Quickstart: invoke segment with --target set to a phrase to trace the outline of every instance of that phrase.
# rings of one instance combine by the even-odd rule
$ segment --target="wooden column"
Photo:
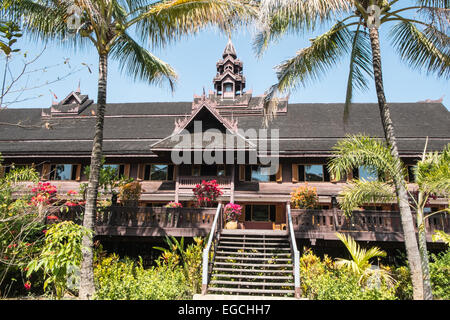
[[[174,174],[176,178],[175,181],[175,202],[179,202],[179,176],[178,172],[179,168],[179,165],[174,165]]]
[[[230,193],[230,203],[234,203],[234,196],[235,174],[235,164],[233,164],[232,167],[231,176]]]

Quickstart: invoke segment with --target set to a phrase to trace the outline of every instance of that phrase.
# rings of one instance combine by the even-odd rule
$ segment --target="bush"
[[[430,275],[434,299],[450,300],[450,251],[448,248],[447,251],[437,254],[431,254],[430,269]]]
[[[186,281],[181,267],[174,267],[162,265],[148,269],[144,269],[141,262],[137,264],[132,260],[128,258],[120,260],[118,256],[114,254],[102,260],[96,267],[94,271],[96,287],[95,299],[102,300],[167,300],[192,299],[192,294]]]
[[[294,190],[291,194],[291,203],[294,209],[315,209],[319,207],[318,197],[316,188],[311,188],[306,185],[304,186],[300,186]]]
[[[360,276],[342,268],[337,268],[332,260],[326,256],[322,260],[318,257],[310,250],[306,250],[300,259],[300,266],[301,284],[304,296],[312,300],[392,300],[396,299],[394,292],[396,288],[389,288],[384,285],[380,285],[379,288],[373,287],[365,287],[360,284]]]

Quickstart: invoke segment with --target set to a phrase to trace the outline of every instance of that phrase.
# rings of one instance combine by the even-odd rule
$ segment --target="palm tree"
[[[266,97],[265,110],[267,121],[275,115],[278,95],[301,85],[305,86],[312,80],[317,80],[332,68],[346,55],[350,55],[350,70],[348,79],[343,120],[347,119],[354,89],[368,89],[368,78],[374,79],[384,134],[397,169],[393,176],[401,217],[407,254],[411,269],[415,299],[423,299],[422,276],[419,251],[414,231],[414,226],[408,202],[408,194],[402,183],[401,166],[394,129],[384,91],[380,49],[379,26],[384,25],[391,25],[391,30],[388,35],[393,46],[404,61],[414,69],[425,69],[427,73],[446,78],[450,78],[450,39],[448,35],[450,9],[450,0],[413,0],[407,5],[404,1],[390,0],[262,0],[260,14],[261,31],[256,36],[254,46],[257,54],[261,55],[270,43],[278,39],[286,33],[300,33],[306,31],[313,31],[319,26],[326,25],[331,22],[335,22],[328,31],[310,40],[311,45],[298,51],[295,56],[285,61],[276,67],[278,82],[271,87]]]
[[[359,284],[367,283],[367,280],[374,276],[379,276],[386,284],[391,285],[393,284],[393,279],[385,269],[373,269],[369,259],[382,257],[386,257],[386,252],[377,247],[373,247],[369,249],[361,248],[351,236],[339,233],[335,234],[341,242],[345,245],[352,259],[337,258],[335,264],[339,268],[344,268],[351,271],[360,277]]]
[[[391,177],[397,172],[397,163],[386,144],[376,139],[359,135],[349,137],[338,142],[334,149],[334,156],[330,159],[328,167],[331,174],[335,175],[338,180],[349,170],[364,165],[381,178],[377,180],[355,180],[340,193],[338,200],[345,215],[350,216],[353,209],[367,203],[382,203],[396,201],[397,196],[394,191],[395,184]],[[409,205],[416,213],[416,218],[422,267],[424,292],[426,298],[432,299],[429,269],[429,260],[426,243],[425,219],[435,214],[450,210],[445,209],[426,215],[424,209],[430,197],[441,196],[447,199],[450,194],[450,144],[448,144],[440,154],[435,152],[428,153],[424,152],[421,160],[417,164],[415,171],[415,182],[418,186],[408,190],[407,179],[408,174],[406,166],[401,164],[402,183],[409,196]]]
[[[110,57],[120,62],[122,70],[135,79],[142,80],[152,84],[168,83],[172,91],[176,78],[176,74],[172,67],[155,56],[143,47],[149,45],[153,48],[163,47],[184,36],[194,34],[205,26],[216,25],[227,30],[232,26],[237,26],[253,13],[253,7],[237,0],[91,0],[60,1],[56,0],[19,0],[10,9],[14,14],[23,16],[25,31],[44,41],[52,40],[66,47],[78,48],[90,44],[97,50],[99,58],[99,75],[95,132],[91,157],[90,171],[83,225],[93,231],[95,222],[95,211],[99,180],[99,172],[102,156],[104,116],[106,105],[106,98],[108,62]],[[84,236],[82,244],[83,248],[79,297],[83,299],[90,299],[95,292],[93,276],[93,239]],[[137,41],[132,37],[131,32],[137,35]]]

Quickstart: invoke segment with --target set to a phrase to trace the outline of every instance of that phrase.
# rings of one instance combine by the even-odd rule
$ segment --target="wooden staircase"
[[[207,290],[207,294],[239,295],[283,297],[294,297],[295,292],[294,287],[293,263],[288,235],[286,231],[254,230],[228,230],[224,229],[220,234],[213,263],[210,281]]]

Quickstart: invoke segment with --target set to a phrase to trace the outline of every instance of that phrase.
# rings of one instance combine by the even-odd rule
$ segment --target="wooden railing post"
[[[288,222],[287,220],[288,226],[288,231],[290,236],[291,250],[293,254],[294,264],[294,271],[293,269],[294,277],[295,298],[299,299],[301,298],[300,275],[300,255],[298,250],[297,247],[294,229],[293,226],[292,217],[290,207],[290,203],[287,203],[286,207]]]
[[[214,219],[209,236],[207,244],[203,251],[202,260],[202,287],[201,292],[204,296],[207,292],[207,288],[209,280],[209,253],[211,248],[212,242],[216,236],[216,230],[218,226],[218,220],[221,216],[221,208],[222,204],[219,202]]]

